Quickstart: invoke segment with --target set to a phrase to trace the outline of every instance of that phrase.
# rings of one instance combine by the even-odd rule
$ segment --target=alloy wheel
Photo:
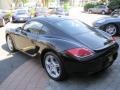
[[[112,35],[112,36],[116,34],[117,30],[116,26],[111,24],[111,25],[106,26],[106,32]]]
[[[57,59],[57,58],[52,55],[47,55],[45,58],[45,67],[47,72],[51,77],[56,78],[60,77],[61,73],[61,69],[60,64]]]

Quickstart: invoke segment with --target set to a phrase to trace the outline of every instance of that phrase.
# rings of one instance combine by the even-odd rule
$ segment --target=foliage
[[[24,3],[27,3],[29,1],[27,0],[20,0]]]
[[[96,4],[88,3],[86,5],[85,3],[84,10],[84,11],[88,11],[89,8],[93,8],[95,5]]]
[[[103,4],[107,2],[107,0],[100,0],[100,3],[104,3]]]
[[[96,6],[102,5],[104,4],[100,2],[98,3],[89,3],[85,4],[84,9],[84,11],[88,11],[89,8],[94,8]]]
[[[69,8],[70,8],[69,3],[64,3],[64,8],[66,12]]]
[[[109,8],[113,10],[116,9],[120,8],[120,0],[111,0],[108,6]]]

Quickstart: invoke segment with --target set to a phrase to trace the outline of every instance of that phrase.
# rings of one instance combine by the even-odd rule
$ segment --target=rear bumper
[[[29,20],[31,18],[29,17],[27,18],[12,18],[12,21],[15,22],[25,22]]]
[[[116,60],[118,52],[117,54],[117,51],[119,46],[117,45],[116,44],[113,48],[103,53],[102,53],[96,57],[93,57],[86,60],[85,61],[77,60],[70,58],[64,56],[63,59],[66,72],[69,73],[78,72],[84,74],[90,74],[101,71],[102,70],[107,68],[112,65],[115,60]]]

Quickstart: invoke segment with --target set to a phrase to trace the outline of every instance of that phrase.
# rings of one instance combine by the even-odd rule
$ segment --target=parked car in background
[[[10,21],[10,16],[9,16],[7,11],[5,10],[0,10],[0,26],[6,26],[4,25]]]
[[[68,16],[68,12],[66,11],[62,8],[49,8],[49,13],[52,14],[59,15],[63,15]]]
[[[120,16],[115,17],[117,16],[114,17],[114,16],[111,17],[109,17],[103,18],[94,22],[93,25],[93,26],[102,30],[112,35],[112,36],[119,35],[120,35]]]
[[[115,17],[120,16],[120,9],[115,9],[111,14],[111,16],[117,16]]]
[[[101,31],[99,31],[83,23],[78,20],[74,20],[64,16],[58,17],[60,16],[44,16],[42,17],[37,17],[30,20],[23,25],[23,27],[20,27],[16,29],[10,29],[6,31],[6,39],[8,47],[11,52],[14,52],[15,50],[19,50],[31,56],[35,56],[39,53],[41,55],[41,59],[40,59],[44,68],[49,76],[54,80],[64,80],[66,77],[68,73],[72,73],[77,72],[84,74],[92,74],[106,69],[111,66],[116,59],[118,54],[118,48],[119,46],[110,35],[105,32]]]
[[[40,7],[36,7],[35,10],[35,16],[34,14],[35,17],[40,16],[48,15],[48,9],[46,8]]]
[[[91,15],[91,13],[95,13],[104,14],[102,15],[107,14],[111,13],[111,10],[105,5],[97,5],[99,6],[95,6],[94,8],[89,8],[88,11]]]
[[[31,18],[30,14],[28,10],[29,9],[16,9],[15,12],[12,17],[12,21],[13,23],[18,22],[25,22]]]

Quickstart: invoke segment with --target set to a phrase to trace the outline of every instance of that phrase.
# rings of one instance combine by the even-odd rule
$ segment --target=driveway
[[[9,52],[6,45],[5,40],[4,34],[5,30],[4,29],[6,28],[1,28],[0,31],[1,31],[0,36],[0,76],[0,81],[2,82],[0,85],[0,90],[119,90],[120,86],[120,79],[119,81],[120,75],[120,48],[119,51],[119,56],[112,66],[107,70],[104,72],[99,73],[91,76],[82,76],[79,74],[73,74],[69,76],[68,80],[61,82],[57,82],[50,79],[46,74],[40,63],[40,61],[39,57],[37,58],[32,58],[19,52],[13,53],[9,53]],[[96,17],[96,15],[81,14],[81,20],[88,20],[90,24],[90,19],[91,21],[93,17]],[[15,26],[17,25],[15,25],[10,23],[5,27]],[[118,38],[117,41],[119,44],[120,46],[120,38]],[[101,15],[99,16],[98,14],[97,18],[102,17]]]

